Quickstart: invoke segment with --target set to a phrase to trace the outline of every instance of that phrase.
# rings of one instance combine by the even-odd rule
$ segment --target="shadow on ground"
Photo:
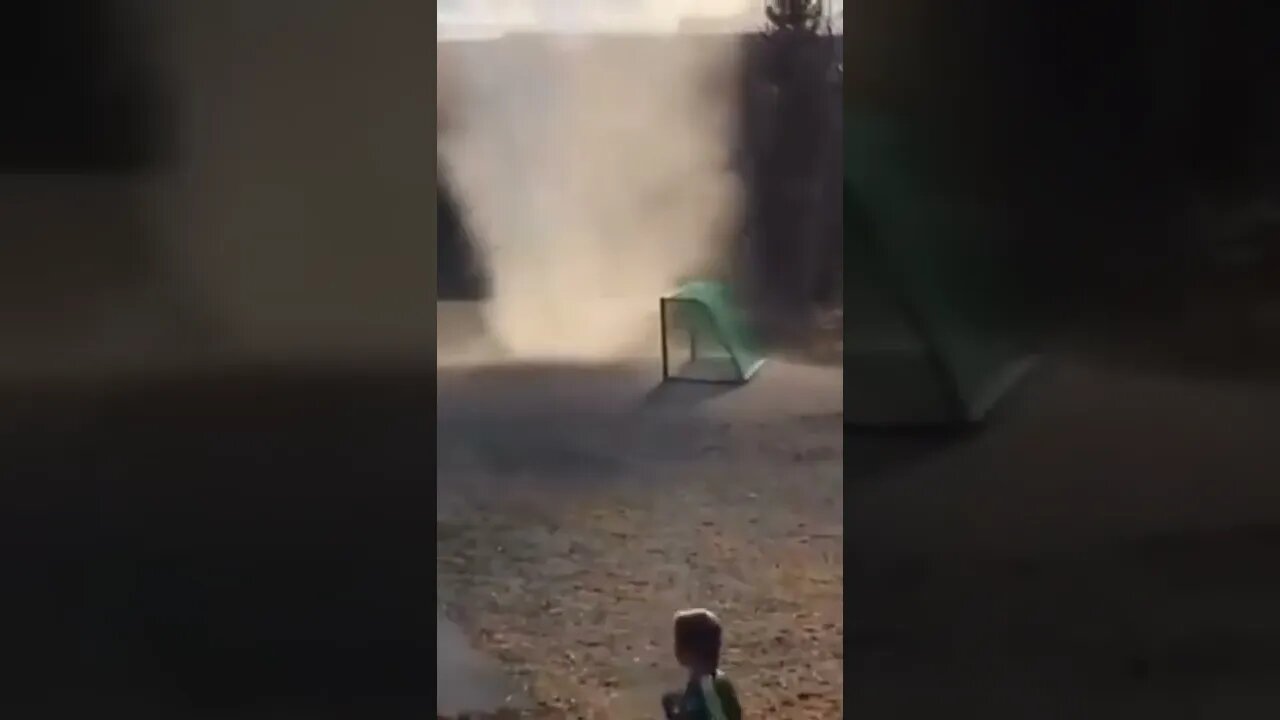
[[[980,431],[980,427],[964,428],[863,428],[846,426],[844,436],[845,483],[852,484],[889,480],[898,472],[943,456],[950,450],[960,446]]]
[[[674,381],[668,381],[654,386],[644,397],[644,404],[649,407],[669,409],[689,409],[727,394],[742,387],[741,385],[725,383],[705,383]]]
[[[142,381],[110,387],[33,387],[0,391],[4,491],[3,510],[6,651],[22,661],[5,673],[5,702],[32,707],[62,697],[101,698],[96,708],[147,706],[185,710],[275,707],[317,713],[330,707],[427,710],[431,590],[424,514],[432,469],[428,441],[433,384],[431,375],[401,377],[293,371],[209,373],[205,378]]]
[[[749,383],[740,386],[687,383],[661,383],[657,368],[644,362],[597,365],[575,363],[525,362],[440,368],[438,378],[437,471],[440,491],[460,482],[457,478],[537,476],[550,482],[606,482],[625,476],[628,469],[649,468],[724,451],[729,434],[744,428],[768,440],[771,428],[779,428],[778,437],[840,432],[840,369],[770,363]]]

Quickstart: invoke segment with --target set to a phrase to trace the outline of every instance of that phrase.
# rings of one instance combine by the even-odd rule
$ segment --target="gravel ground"
[[[669,612],[680,605],[705,604],[721,611],[729,628],[729,670],[741,680],[752,711],[768,717],[840,717],[845,703],[859,717],[1118,718],[1243,718],[1280,716],[1280,584],[1273,569],[1280,546],[1280,445],[1280,380],[1149,362],[1117,345],[1109,351],[1058,347],[980,432],[951,435],[841,434],[839,404],[828,414],[810,411],[818,381],[771,371],[741,391],[650,398],[631,414],[601,397],[642,395],[651,380],[613,370],[531,369],[505,373],[470,373],[441,385],[440,474],[437,574],[450,608],[480,645],[508,661],[538,700],[570,717],[655,717],[657,690],[674,682],[667,643]],[[844,688],[844,588],[850,613],[848,683]]]
[[[725,665],[754,715],[775,718],[839,718],[843,707],[843,505],[840,371],[771,364],[749,385],[735,390],[671,386],[651,393],[653,378],[641,369],[545,367],[441,371],[439,392],[437,570],[440,597],[447,613],[470,633],[476,645],[505,661],[541,707],[570,717],[649,718],[659,716],[658,696],[681,683],[669,647],[672,612],[687,605],[713,608],[726,624]]]
[[[847,440],[849,555],[846,568],[851,616],[848,702],[862,717],[1111,718],[1256,718],[1280,716],[1280,583],[1273,568],[1280,548],[1280,455],[1273,430],[1280,421],[1280,384],[1143,373],[1129,366],[1059,358],[1045,364],[988,428],[968,438],[893,438],[853,436]],[[863,460],[887,443],[898,450],[876,463]]]

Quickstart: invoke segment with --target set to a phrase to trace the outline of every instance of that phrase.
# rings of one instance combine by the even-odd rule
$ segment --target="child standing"
[[[722,638],[721,625],[714,614],[704,608],[679,611],[674,620],[674,647],[676,659],[689,673],[689,680],[683,693],[669,693],[661,699],[667,720],[742,720],[741,708],[733,685],[719,669]]]

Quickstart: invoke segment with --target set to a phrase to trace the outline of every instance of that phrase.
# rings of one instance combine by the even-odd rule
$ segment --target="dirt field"
[[[841,432],[836,414],[806,414],[801,398],[819,396],[797,376],[719,395],[640,398],[653,379],[618,369],[544,368],[456,374],[441,383],[440,462],[438,579],[454,613],[484,646],[522,673],[537,699],[587,717],[654,717],[656,688],[670,681],[666,625],[671,608],[705,603],[723,611],[730,630],[729,670],[743,679],[752,710],[766,717],[840,717],[845,703],[859,717],[1118,718],[1235,718],[1280,716],[1280,583],[1274,570],[1280,547],[1280,445],[1280,382],[1262,376],[1225,381],[1232,373],[1167,365],[1158,370],[1142,358],[1056,347],[981,431],[956,435]],[[841,582],[847,592],[849,663],[845,664]],[[760,380],[779,380],[775,365]]]
[[[360,372],[336,368],[221,370],[176,377],[118,378],[110,385],[28,385],[0,389],[0,474],[8,480],[0,507],[6,610],[0,620],[7,654],[20,659],[6,674],[0,714],[9,717],[69,717],[92,712],[147,717],[423,717],[434,695],[427,676],[431,582],[421,548],[430,539],[421,517],[429,499],[422,478],[430,477],[429,433],[433,378],[429,372]]]
[[[657,366],[440,368],[438,398],[437,580],[444,611],[468,631],[476,645],[505,662],[539,705],[570,717],[651,718],[660,716],[658,696],[682,683],[671,656],[670,623],[674,610],[692,605],[713,608],[727,626],[725,665],[756,717],[834,718],[843,710],[843,511],[840,371],[772,364],[748,386],[732,390],[671,386],[654,391]]]
[[[1280,544],[1280,455],[1274,433],[1280,421],[1280,385],[1154,375],[1098,362],[1058,357],[1046,363],[988,429],[967,438],[885,438],[852,436],[846,441],[849,547],[846,570],[851,618],[848,704],[864,717],[1111,718],[1275,718],[1280,712],[1280,586],[1275,570]],[[897,446],[887,459],[867,461],[869,451]]]

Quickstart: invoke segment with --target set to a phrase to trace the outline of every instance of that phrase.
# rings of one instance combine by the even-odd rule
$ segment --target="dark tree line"
[[[824,20],[823,9],[820,4],[814,0],[773,0],[766,5],[765,12],[767,18],[773,31],[794,32],[816,32],[821,26]]]
[[[790,334],[803,335],[816,310],[839,305],[842,296],[843,262],[842,186],[843,168],[839,40],[824,33],[826,21],[821,4],[813,0],[776,0],[765,7],[769,24],[762,32],[747,71],[748,101],[743,114],[750,157],[743,171],[748,197],[745,246],[750,272],[746,284],[764,316],[771,319],[764,330],[781,339]]]

